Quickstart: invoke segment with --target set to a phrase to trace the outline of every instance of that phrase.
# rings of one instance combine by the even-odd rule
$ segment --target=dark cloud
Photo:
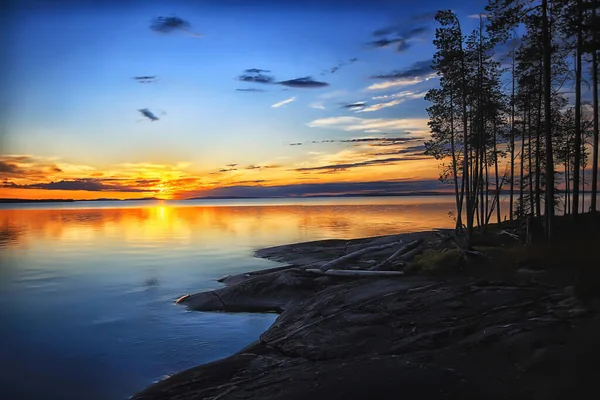
[[[206,191],[199,191],[190,195],[190,197],[200,196],[262,197],[265,198],[271,197],[276,198],[326,195],[363,194],[397,194],[408,193],[418,191],[429,191],[442,190],[448,187],[436,179],[429,179],[427,180],[396,180],[372,182],[351,182],[303,184],[274,186],[245,186],[241,185],[221,187]]]
[[[409,78],[422,77],[428,75],[433,71],[431,67],[432,60],[424,60],[413,63],[408,69],[401,71],[394,71],[388,74],[375,75],[370,78],[374,79],[396,79]]]
[[[151,30],[164,34],[171,33],[175,31],[183,31],[191,35],[196,36],[203,36],[196,33],[191,32],[190,29],[191,26],[189,22],[179,17],[175,16],[169,17],[158,17],[152,20],[150,27]]]
[[[137,76],[133,78],[133,79],[140,83],[151,83],[156,82],[157,78],[156,76]]]
[[[146,108],[142,109],[137,110],[144,116],[148,118],[152,121],[156,121],[160,119],[154,115],[151,111]]]
[[[330,74],[334,74],[338,71],[343,67],[349,64],[351,64],[359,60],[357,59],[359,58],[351,58],[346,62],[341,62],[339,63],[335,66],[327,70],[325,70],[320,74],[323,75]]]
[[[404,155],[408,154],[418,156],[423,156],[424,151],[426,150],[425,145],[418,145],[414,146],[410,146],[402,149],[386,152],[382,152],[374,153],[371,155],[377,156],[400,155]]]
[[[299,146],[303,144],[301,143],[292,143],[289,145],[294,146]]]
[[[285,81],[277,82],[280,85],[297,88],[319,88],[329,86],[329,84],[325,82],[315,81],[309,76],[305,77]]]
[[[104,180],[92,178],[83,178],[85,179],[64,180],[46,183],[39,183],[23,185],[17,185],[11,182],[4,182],[1,187],[8,187],[26,189],[64,190],[104,191],[121,192],[149,192],[153,190],[141,189],[132,186],[124,185],[120,185],[106,184]]]
[[[274,83],[275,79],[273,76],[271,76],[263,74],[245,74],[240,76],[239,75],[238,79],[243,82],[253,83],[270,84]]]
[[[7,173],[14,174],[20,172],[20,170],[18,166],[6,162],[0,161],[0,173]]]
[[[356,102],[354,103],[344,104],[341,106],[342,108],[353,109],[361,109],[365,107],[366,107],[367,102]]]
[[[253,74],[251,73],[258,74],[265,72],[272,72],[269,70],[253,68],[249,68],[251,69],[246,69],[244,73]]]
[[[310,171],[318,171],[323,170],[332,171],[345,170],[353,168],[370,166],[386,164],[395,164],[399,162],[413,160],[421,160],[428,159],[431,157],[397,157],[382,159],[367,160],[365,161],[353,163],[335,164],[326,165],[314,167],[307,167],[295,169],[295,171],[299,172]]]
[[[225,166],[232,168],[238,165],[237,163],[231,163],[233,164],[228,164]]]
[[[266,91],[262,89],[250,88],[244,88],[240,89],[236,89],[236,91],[241,92],[264,92]]]
[[[390,138],[386,137],[384,138],[378,137],[373,138],[358,138],[352,139],[340,140],[340,142],[347,143],[365,142],[370,143],[389,143],[396,144],[409,142],[419,140],[419,139],[407,137],[394,137]]]

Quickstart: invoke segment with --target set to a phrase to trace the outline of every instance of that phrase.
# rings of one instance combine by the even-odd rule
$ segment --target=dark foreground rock
[[[573,289],[543,284],[539,274],[519,274],[499,280],[464,277],[440,280],[420,277],[353,279],[318,277],[304,271],[304,265],[254,274],[231,280],[227,287],[215,292],[190,296],[183,303],[196,310],[269,310],[283,312],[272,327],[263,334],[257,342],[230,357],[177,374],[135,395],[133,399],[414,399],[561,399],[586,398],[595,391],[600,373],[600,323],[594,302],[583,303],[573,296]],[[310,256],[306,252],[301,256],[314,265],[320,262],[317,252]],[[327,247],[329,260],[339,246],[350,245],[340,242]],[[278,248],[278,258],[286,259],[286,247]]]

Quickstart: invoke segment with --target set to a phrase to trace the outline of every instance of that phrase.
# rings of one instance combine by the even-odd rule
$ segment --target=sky
[[[294,0],[98,1],[23,0],[3,4],[0,16],[2,31],[0,75],[0,198],[71,198],[75,199],[156,197],[176,199],[207,196],[300,196],[325,194],[397,192],[444,189],[437,181],[439,162],[423,155],[423,142],[428,136],[425,93],[438,84],[430,67],[436,23],[432,17],[439,8],[455,10],[467,33],[478,21],[467,17],[483,11],[485,0],[445,1],[382,0],[360,1]]]

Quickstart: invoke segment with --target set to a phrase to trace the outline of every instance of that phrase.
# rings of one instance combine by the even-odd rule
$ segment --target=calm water
[[[227,356],[255,340],[276,319],[274,314],[234,314],[189,312],[172,302],[182,294],[220,287],[214,279],[222,275],[275,266],[273,262],[252,258],[257,248],[294,242],[330,238],[351,238],[453,226],[446,213],[453,207],[451,197],[404,197],[268,201],[122,202],[43,204],[0,206],[0,391],[3,399],[124,399],[156,380],[184,369]]]

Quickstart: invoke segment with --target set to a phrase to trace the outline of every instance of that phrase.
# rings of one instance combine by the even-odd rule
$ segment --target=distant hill
[[[71,199],[27,199],[7,198],[0,198],[0,203],[37,203],[58,202],[72,202],[75,200]]]
[[[154,197],[150,197],[146,198],[119,199],[111,198],[85,199],[81,200],[67,199],[30,199],[8,198],[0,198],[0,203],[44,203],[67,202],[85,202],[108,201],[139,201],[160,200],[164,200]]]
[[[195,197],[189,198],[184,200],[224,200],[247,199],[292,199],[315,198],[336,198],[359,197],[382,197],[405,196],[437,196],[454,194],[450,192],[422,191],[420,192],[385,193],[357,193],[341,194],[319,195],[311,195],[291,197],[274,196],[254,197],[232,196],[217,196]]]

